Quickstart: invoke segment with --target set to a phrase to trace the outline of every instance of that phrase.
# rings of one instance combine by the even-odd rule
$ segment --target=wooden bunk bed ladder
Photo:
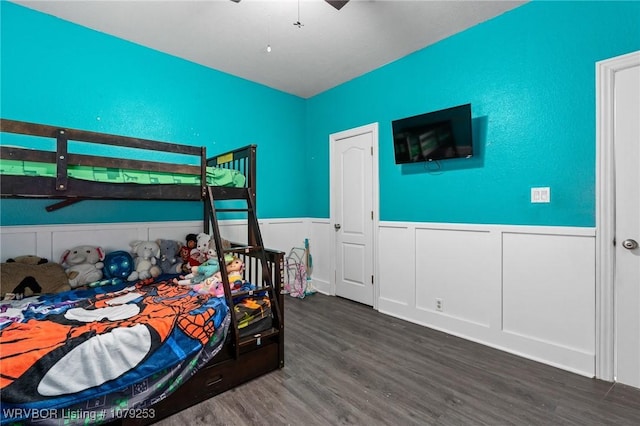
[[[271,274],[271,268],[267,260],[266,253],[262,238],[256,213],[255,204],[250,188],[233,188],[230,192],[229,188],[208,186],[206,202],[218,259],[226,297],[229,304],[231,313],[235,346],[235,357],[239,359],[242,347],[260,346],[262,339],[273,337],[281,333],[283,328],[282,313],[280,309],[278,296],[280,289],[275,287]],[[249,336],[240,336],[237,319],[235,315],[234,304],[234,299],[244,295],[251,295],[263,291],[267,292],[270,302],[273,319],[271,328]],[[228,274],[225,267],[225,256],[228,253],[243,255],[250,253],[260,261],[261,282],[256,283],[256,290],[243,291],[232,294]],[[218,213],[229,213],[232,212],[242,212],[247,214],[247,237],[248,245],[233,245],[229,248],[224,248],[219,229]],[[216,208],[215,202],[224,200],[240,200],[246,202],[246,208]]]

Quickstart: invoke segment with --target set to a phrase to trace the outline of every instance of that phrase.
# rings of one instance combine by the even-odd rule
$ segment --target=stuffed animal
[[[180,255],[182,262],[182,273],[189,273],[190,271],[191,266],[196,266],[194,265],[190,265],[190,249],[185,245],[181,247],[180,251]]]
[[[183,262],[180,253],[182,245],[179,241],[164,239],[158,239],[156,241],[160,249],[160,260],[159,265],[163,273],[171,274],[182,273],[182,266]]]
[[[197,236],[197,242],[195,250],[197,250],[199,263],[204,263],[207,259],[207,252],[211,247],[212,239],[211,235],[204,233],[198,233]],[[195,252],[191,251],[192,255]]]
[[[174,278],[173,282],[176,284],[185,285],[189,285],[201,283],[207,278],[212,276],[220,270],[218,261],[216,258],[215,250],[209,249],[207,253],[208,259],[203,263],[197,266],[193,266],[191,269],[191,273],[180,277],[180,279]]]
[[[222,279],[219,271],[210,277],[207,277],[204,281],[193,286],[194,290],[201,294],[211,294],[217,297],[224,297],[224,288],[222,284]]]
[[[192,267],[200,265],[202,263],[200,260],[200,252],[195,248],[190,250],[188,260],[188,267],[187,269],[189,272]]]
[[[104,261],[103,275],[105,279],[116,279],[126,280],[130,276],[134,269],[134,261],[131,255],[128,252],[121,250],[106,253]]]
[[[102,269],[104,266],[103,262],[105,254],[102,248],[97,246],[84,245],[77,246],[64,252],[61,257],[60,263],[65,267],[65,272],[68,277],[69,284],[72,288],[76,288],[102,279],[103,274]]]
[[[160,275],[162,272],[157,259],[160,254],[160,248],[156,241],[134,241],[130,243],[134,260],[134,269],[127,279],[129,281],[143,280],[149,278],[154,278]]]
[[[189,253],[192,249],[196,248],[197,242],[197,235],[192,233],[186,235],[186,248],[187,246]]]
[[[31,255],[26,255],[9,259],[4,263],[0,264],[0,292],[2,297],[11,298],[19,298],[40,293],[54,293],[69,290],[68,278],[63,268],[60,264],[48,261],[47,259]]]

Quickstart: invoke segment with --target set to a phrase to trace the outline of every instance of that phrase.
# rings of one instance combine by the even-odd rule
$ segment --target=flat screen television
[[[473,154],[473,149],[471,123],[471,103],[392,121],[393,139],[396,164],[401,164],[457,158],[470,158]]]

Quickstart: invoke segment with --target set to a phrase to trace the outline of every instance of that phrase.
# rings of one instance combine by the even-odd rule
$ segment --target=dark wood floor
[[[580,376],[381,314],[367,307],[343,299],[316,294],[303,300],[286,298],[286,367],[204,402],[158,423],[165,426],[201,425],[548,425],[640,425],[640,390]]]

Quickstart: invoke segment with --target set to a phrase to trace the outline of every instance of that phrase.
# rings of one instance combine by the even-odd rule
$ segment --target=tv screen
[[[470,158],[473,154],[471,123],[471,104],[466,104],[392,121],[393,139],[396,164],[402,164],[456,158]]]

